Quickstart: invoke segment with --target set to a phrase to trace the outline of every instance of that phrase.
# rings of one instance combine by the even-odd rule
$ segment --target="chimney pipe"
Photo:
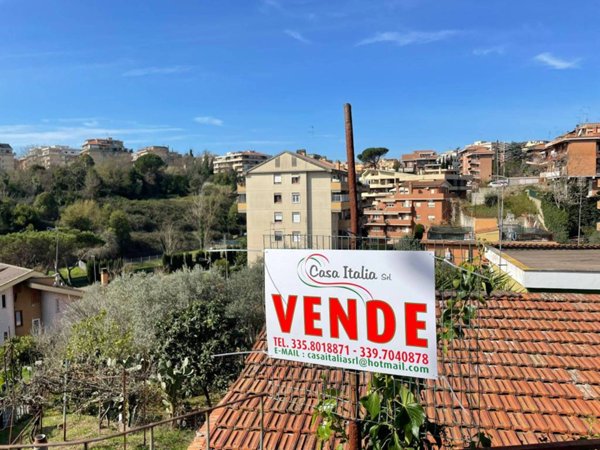
[[[348,102],[344,105],[345,119],[346,143],[348,170],[348,179],[350,207],[350,212],[351,232],[353,237],[357,237],[359,232],[358,228],[358,210],[356,186],[356,181],[355,158],[354,152],[353,129],[351,106]],[[355,247],[356,243],[354,238],[353,243]]]
[[[102,268],[101,270],[100,277],[101,285],[105,286],[109,284],[110,279],[108,270],[106,268]]]

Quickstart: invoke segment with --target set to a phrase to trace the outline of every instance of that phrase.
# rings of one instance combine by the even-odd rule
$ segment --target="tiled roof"
[[[492,437],[492,446],[518,445],[571,440],[600,433],[600,294],[505,294],[491,297],[480,311],[474,328],[466,330],[465,339],[452,345],[446,355],[439,354],[440,377],[423,391],[428,417],[435,422],[446,426],[444,440],[446,447],[465,447],[472,436],[480,429]],[[245,368],[222,402],[226,402],[256,393],[270,393],[265,402],[265,450],[316,449],[314,429],[310,425],[322,374],[337,382],[347,394],[347,372],[270,359],[263,353],[254,353],[247,358]],[[256,449],[260,430],[259,399],[254,399],[242,404],[215,411],[211,416],[211,449]],[[204,438],[200,436],[189,449],[205,449]],[[255,346],[255,350],[265,350],[266,342],[264,333]]]
[[[26,279],[32,276],[39,275],[43,275],[33,271],[35,270],[25,268],[2,263],[0,263],[0,290],[1,290],[10,286],[16,281],[21,281]]]

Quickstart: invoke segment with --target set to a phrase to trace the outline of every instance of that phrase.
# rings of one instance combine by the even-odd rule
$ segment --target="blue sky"
[[[218,153],[249,148],[273,154],[285,149],[302,148],[334,158],[344,158],[343,103],[353,104],[356,152],[370,146],[386,146],[393,157],[415,149],[431,148],[443,151],[477,140],[547,139],[573,128],[577,122],[600,120],[599,58],[600,29],[590,21],[598,11],[596,1],[514,0],[211,0],[0,0],[0,140],[19,150],[34,144],[64,144],[80,146],[85,138],[110,136],[124,140],[127,147],[136,149],[146,145],[167,145],[179,151],[206,149]]]

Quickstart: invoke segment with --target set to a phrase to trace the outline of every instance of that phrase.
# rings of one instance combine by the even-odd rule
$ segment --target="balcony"
[[[406,231],[388,231],[387,233],[387,237],[392,238],[402,238],[410,235],[410,231],[412,231],[410,229]]]
[[[247,204],[245,203],[238,203],[237,205],[237,209],[238,213],[245,214],[247,211]]]
[[[245,184],[237,184],[237,193],[239,194],[246,193],[246,188]]]
[[[348,191],[348,184],[347,182],[337,181],[331,181],[331,189],[333,192],[344,191]]]
[[[409,226],[409,227],[413,225],[413,221],[412,217],[408,219],[401,219],[397,218],[393,219],[386,219],[386,224],[392,226]]]
[[[377,230],[368,230],[368,237],[377,237],[384,238],[386,237],[386,233],[383,231]]]
[[[349,201],[332,201],[331,206],[332,213],[333,212],[341,212],[350,208],[350,204]]]

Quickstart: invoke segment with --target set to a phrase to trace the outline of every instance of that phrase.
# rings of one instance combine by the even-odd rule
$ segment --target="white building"
[[[31,148],[25,156],[19,160],[19,167],[23,170],[36,165],[49,169],[52,167],[63,167],[68,165],[76,159],[80,154],[80,150],[66,146],[56,145],[52,146],[41,146]]]
[[[12,147],[8,144],[0,143],[0,172],[8,173],[14,171],[16,166],[16,161]]]
[[[0,343],[11,337],[40,333],[52,326],[69,305],[72,302],[82,298],[83,290],[62,286],[55,286],[55,281],[53,277],[44,275],[31,269],[0,263]]]

